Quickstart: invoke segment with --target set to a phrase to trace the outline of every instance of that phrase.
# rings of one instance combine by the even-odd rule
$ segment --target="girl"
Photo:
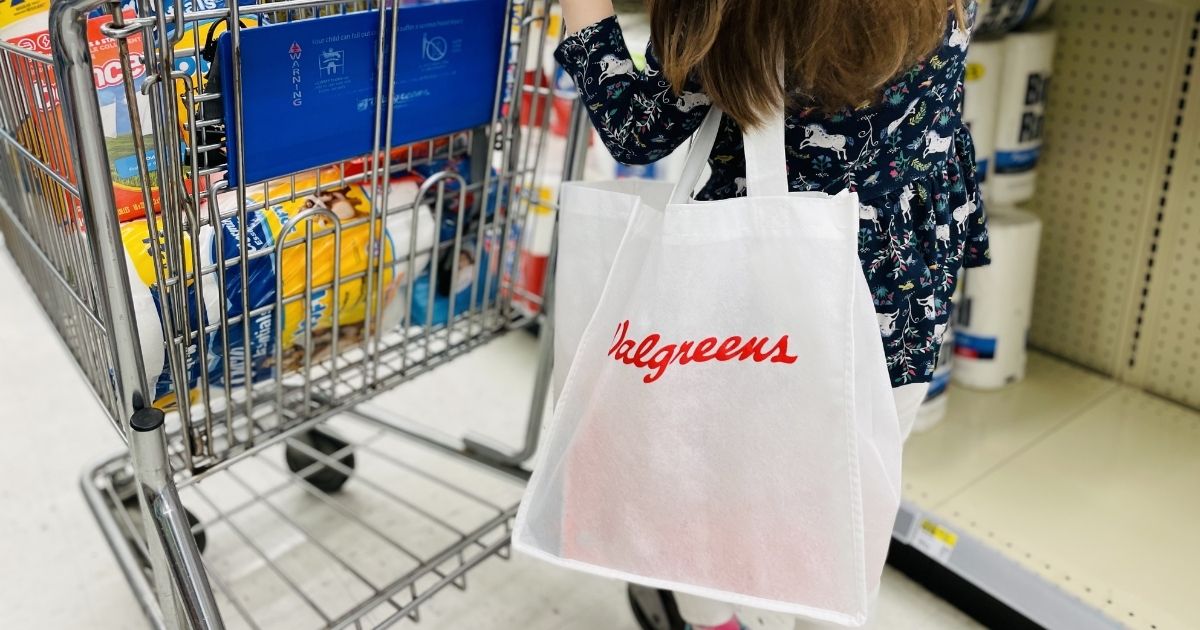
[[[644,69],[633,63],[610,0],[560,0],[570,34],[556,51],[559,62],[573,77],[598,133],[615,159],[626,164],[647,164],[668,156],[696,130],[713,104],[727,114],[709,161],[712,175],[696,199],[721,199],[745,194],[745,168],[741,129],[756,126],[785,93],[789,104],[786,139],[791,190],[834,193],[853,185],[861,198],[859,254],[878,316],[903,434],[907,436],[927,389],[949,317],[950,302],[960,270],[988,263],[988,239],[970,132],[961,122],[965,60],[973,7],[956,0],[647,0],[652,36]],[[681,614],[697,628],[739,628],[731,607],[680,596]],[[784,60],[784,85],[778,79],[778,61]]]

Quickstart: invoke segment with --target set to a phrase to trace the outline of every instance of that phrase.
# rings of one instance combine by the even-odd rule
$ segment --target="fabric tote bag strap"
[[[785,145],[785,113],[781,107],[759,126],[743,132],[745,156],[747,167],[747,195],[753,197],[765,197],[786,196],[789,192]],[[719,108],[713,106],[695,135],[685,163],[681,177],[671,197],[671,204],[686,204],[700,177],[715,144],[724,114]]]

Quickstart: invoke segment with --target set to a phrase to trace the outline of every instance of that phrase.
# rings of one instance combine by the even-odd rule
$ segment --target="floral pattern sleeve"
[[[638,69],[627,47],[617,18],[612,16],[565,38],[555,53],[559,63],[573,78],[596,129],[614,159],[625,164],[649,164],[668,156],[700,126],[710,107],[710,101],[695,84],[689,84],[679,96],[665,78],[651,47],[647,47],[645,68]]]

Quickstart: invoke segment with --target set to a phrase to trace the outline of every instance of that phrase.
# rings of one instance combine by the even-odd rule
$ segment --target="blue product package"
[[[229,370],[229,386],[244,385],[248,372],[253,383],[274,375],[272,361],[275,348],[275,320],[273,310],[256,312],[275,303],[276,285],[276,260],[273,254],[248,259],[247,301],[251,314],[249,325],[250,341],[250,361],[245,360],[245,331],[241,325],[229,325],[225,333],[219,329],[205,334],[205,356],[199,356],[199,344],[189,344],[185,363],[187,371],[186,387],[176,389],[167,358],[157,373],[149,366],[155,401],[182,391],[186,392],[200,384],[201,371],[207,373],[208,383],[213,386],[226,385],[225,370]],[[238,259],[243,242],[249,254],[275,249],[274,237],[266,219],[266,213],[275,211],[280,223],[288,219],[271,208],[248,213],[246,230],[241,229],[238,217],[225,217],[215,231],[207,226],[199,234],[201,258],[204,265],[213,265],[219,260],[216,239],[221,239],[225,260]],[[204,304],[202,309],[197,283],[188,283],[186,288],[189,317],[188,330],[195,334],[220,321],[222,309],[228,319],[235,320],[243,316],[241,267],[239,261],[227,264],[224,275],[225,303],[219,301],[218,274],[205,274],[202,279]],[[154,301],[159,321],[163,316],[160,291],[156,285],[149,285],[148,290]],[[227,341],[230,355],[224,355]]]
[[[186,287],[186,299],[188,319],[187,329],[191,333],[197,333],[210,324],[202,311],[194,283]],[[174,393],[171,370],[169,361],[165,358],[157,376],[153,375],[153,367],[145,366],[147,370],[151,372],[151,380],[150,385],[154,392],[154,399],[159,400]],[[199,379],[201,369],[205,369],[204,363],[198,353],[195,345],[188,347],[184,363],[189,384],[195,384]],[[161,321],[163,311],[162,296],[157,286],[151,286],[150,290],[158,315]]]
[[[224,98],[230,185],[239,185],[239,168],[244,170],[245,183],[254,183],[371,153],[375,145],[377,83],[382,71],[376,65],[380,35],[378,10],[263,26],[243,31],[240,36],[242,129],[235,129],[234,98]],[[383,18],[390,27],[393,11],[398,11],[396,35],[390,46],[395,58],[395,89],[391,97],[393,112],[391,143],[395,146],[482,125],[492,118],[503,36],[507,25],[505,0],[459,0],[452,2],[391,8]],[[218,50],[223,68],[232,68],[231,35],[222,33]],[[232,70],[221,72],[224,94],[235,94]]]
[[[415,165],[411,170],[423,178],[430,178],[443,171],[459,175],[469,187],[473,182],[470,156],[464,153],[447,159],[437,159],[428,163]],[[446,198],[444,203],[439,238],[440,242],[453,241],[456,237],[459,220],[459,211],[457,195],[459,185],[456,179],[450,178],[446,184]],[[498,186],[499,179],[497,170],[491,167],[491,173],[485,218],[490,219],[494,216],[497,207],[503,207],[505,189]],[[476,224],[477,214],[472,210],[469,214],[464,229],[467,235]],[[473,209],[476,200],[475,193],[469,192],[466,196],[466,202]]]
[[[617,163],[615,171],[615,175],[617,179],[639,178],[644,179],[657,179],[657,164],[639,165],[628,165]]]
[[[956,355],[974,359],[990,360],[995,358],[998,343],[996,337],[987,337],[960,332],[955,332],[954,345],[954,351]]]
[[[443,171],[455,175],[459,175],[468,186],[472,183],[471,178],[471,164],[469,155],[464,153],[453,157],[433,160],[427,163],[414,165],[411,171],[425,180]],[[457,179],[452,177],[446,180],[445,189],[445,204],[444,208],[447,213],[457,214],[459,210],[458,205],[458,191],[460,187]],[[468,202],[471,194],[467,194]]]
[[[1040,146],[1029,149],[1017,151],[997,152],[995,160],[995,171],[999,174],[1011,174],[1029,172],[1037,166],[1041,147]]]
[[[419,326],[445,326],[450,319],[450,298],[434,292],[432,307],[430,307],[430,291],[431,275],[427,272],[418,277],[413,283],[413,296],[411,305],[412,325]],[[499,291],[500,279],[496,274],[496,270],[492,269],[490,280],[488,276],[491,260],[491,253],[488,247],[483,247],[481,263],[478,267],[476,282],[456,293],[453,316],[457,317],[467,312],[472,306],[472,291],[475,308],[480,308],[484,302],[485,284],[488,303],[495,305]]]
[[[274,357],[276,326],[274,309],[255,313],[275,303],[277,282],[276,258],[274,254],[250,257],[256,253],[275,249],[275,237],[268,224],[267,213],[275,213],[279,223],[286,223],[289,217],[276,207],[247,213],[247,222],[243,230],[237,216],[225,217],[208,247],[206,261],[220,261],[219,251],[227,261],[239,257],[244,243],[247,251],[246,303],[251,314],[248,329],[250,336],[250,360],[245,359],[245,331],[241,325],[230,325],[225,333],[218,329],[208,335],[208,360],[209,383],[218,386],[226,384],[224,374],[227,366],[230,374],[229,386],[244,385],[248,373],[252,382],[257,382],[274,375],[271,361]],[[213,303],[215,310],[223,307],[229,320],[242,317],[242,268],[239,260],[227,265],[224,276],[226,303]],[[225,340],[223,334],[228,334],[229,357],[224,356]],[[222,239],[222,248],[218,250],[216,238]]]

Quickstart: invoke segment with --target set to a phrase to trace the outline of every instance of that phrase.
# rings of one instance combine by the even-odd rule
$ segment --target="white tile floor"
[[[5,433],[0,438],[0,535],[0,628],[85,628],[96,630],[145,627],[143,616],[80,494],[77,478],[85,466],[119,449],[120,445],[5,251],[0,257],[0,413]],[[452,590],[439,594],[425,611],[421,627],[437,629],[530,630],[595,630],[636,627],[625,603],[623,585],[559,570],[518,557],[509,563],[491,559],[470,575],[470,587],[465,593]],[[447,432],[474,422],[501,440],[516,441],[535,358],[533,341],[519,333],[382,399],[379,404],[401,408],[415,417],[436,418]],[[870,627],[889,630],[978,628],[962,614],[890,569],[885,578],[878,613]],[[779,619],[751,619],[756,627],[787,628]]]

